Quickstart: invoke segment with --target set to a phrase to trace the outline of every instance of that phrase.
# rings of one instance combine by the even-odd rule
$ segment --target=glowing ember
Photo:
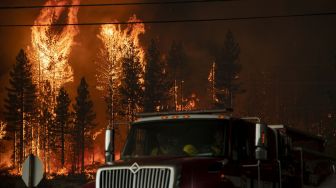
[[[196,95],[196,94],[193,93],[190,98],[186,99],[186,103],[184,107],[183,106],[183,110],[195,110],[197,107],[197,103],[198,105],[199,100]]]
[[[66,167],[64,167],[62,168],[56,172],[56,175],[61,176],[67,176],[68,175],[68,171]]]
[[[98,136],[102,133],[103,133],[103,130],[105,129],[101,129],[99,130],[93,134],[93,141],[95,141]]]

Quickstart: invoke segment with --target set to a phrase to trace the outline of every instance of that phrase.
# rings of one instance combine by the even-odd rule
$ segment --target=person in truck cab
[[[223,142],[223,133],[220,131],[215,131],[212,137],[210,136],[208,144],[201,144],[203,145],[199,146],[199,150],[195,145],[191,144],[188,144],[184,145],[183,149],[184,153],[190,156],[194,156],[199,154],[201,153],[210,155],[215,156],[220,156],[222,152]],[[209,144],[210,143],[212,144]]]
[[[177,153],[178,149],[178,142],[176,138],[167,136],[168,135],[162,134],[158,134],[157,137],[157,143],[156,147],[153,148],[151,152],[151,156],[158,156],[162,155],[164,156],[168,155],[172,155],[176,153]]]

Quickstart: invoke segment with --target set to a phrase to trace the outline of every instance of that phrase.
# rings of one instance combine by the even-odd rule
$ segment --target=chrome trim
[[[171,166],[142,166],[138,165],[139,169],[134,173],[131,171],[132,167],[138,163],[135,163],[131,166],[120,166],[102,167],[97,170],[96,183],[96,188],[109,188],[113,187],[122,188],[172,188],[174,187],[175,172],[175,168]]]

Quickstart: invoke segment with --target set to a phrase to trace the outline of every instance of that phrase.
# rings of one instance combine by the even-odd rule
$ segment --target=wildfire
[[[1,121],[0,122],[0,140],[2,140],[6,135],[6,128],[7,124]]]
[[[139,23],[139,24],[128,25],[124,30],[120,25],[105,25],[101,26],[100,34],[99,32],[98,37],[102,42],[105,47],[101,50],[102,56],[107,58],[98,63],[98,71],[97,80],[98,84],[97,88],[102,91],[106,92],[110,84],[111,80],[113,83],[113,88],[120,86],[121,82],[122,68],[121,59],[127,56],[129,49],[133,45],[139,53],[138,54],[141,63],[141,67],[144,69],[145,65],[144,60],[144,52],[143,48],[139,45],[139,35],[144,34],[145,32],[144,24]],[[139,21],[134,14],[129,20],[130,22]]]
[[[73,72],[69,62],[69,58],[74,42],[74,38],[79,32],[78,26],[73,25],[61,26],[49,26],[53,24],[74,24],[78,22],[77,17],[78,7],[71,7],[69,8],[63,7],[57,8],[43,8],[34,22],[34,25],[47,25],[45,26],[35,26],[31,28],[31,45],[27,47],[28,56],[32,64],[33,79],[37,86],[39,100],[42,101],[42,94],[46,95],[47,91],[45,83],[48,82],[50,85],[52,102],[51,100],[49,104],[50,113],[53,113],[56,101],[56,96],[60,87],[69,82],[73,81]],[[31,143],[31,149],[33,153],[38,155],[47,164],[46,171],[51,172],[54,170],[50,168],[52,160],[49,149],[49,143],[47,139],[40,138],[43,134],[46,138],[49,133],[46,132],[47,128],[42,129],[42,125],[36,126],[31,126],[31,136],[33,139]],[[70,4],[80,4],[80,0],[48,0],[45,4],[45,6],[56,6]],[[46,146],[41,145],[41,140],[44,140]]]
[[[61,176],[67,176],[68,175],[68,171],[66,167],[64,167],[62,168],[56,172],[56,175]]]
[[[186,103],[184,107],[183,106],[183,110],[195,110],[197,107],[198,102],[199,104],[199,100],[196,95],[196,94],[193,93],[190,97],[186,99]]]
[[[28,48],[30,59],[32,59],[33,64],[33,68],[35,72],[34,77],[36,82],[48,81],[52,84],[52,88],[55,90],[59,89],[63,84],[73,80],[73,71],[68,63],[69,55],[71,51],[71,48],[74,44],[74,38],[78,33],[78,26],[69,25],[64,27],[56,26],[45,26],[33,27],[31,28],[32,32],[31,36],[32,42],[31,46]],[[78,8],[73,7],[71,8],[46,8],[42,9],[38,17],[33,24],[38,25],[47,25],[59,23],[67,23],[72,24],[77,23],[77,18]],[[61,0],[60,1],[48,0],[45,5],[47,6],[71,4],[79,4],[79,0]]]

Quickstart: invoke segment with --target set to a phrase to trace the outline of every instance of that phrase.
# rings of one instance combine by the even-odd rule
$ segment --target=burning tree
[[[1,154],[6,151],[4,151],[5,146],[2,142],[2,140],[4,140],[7,134],[6,128],[7,130],[7,124],[4,122],[0,121],[0,164],[2,163],[2,159]]]
[[[31,27],[31,44],[28,48],[28,56],[32,64],[33,80],[37,87],[38,103],[38,115],[36,116],[39,120],[39,127],[36,131],[37,135],[34,138],[36,145],[36,149],[35,153],[42,158],[45,163],[45,167],[50,173],[50,160],[52,159],[50,156],[51,152],[56,150],[53,144],[56,140],[53,136],[52,124],[55,120],[56,116],[55,110],[57,93],[62,86],[66,83],[73,81],[73,72],[71,67],[68,62],[71,51],[74,44],[74,38],[78,33],[78,27],[74,25],[58,26],[51,26],[54,24],[73,24],[77,23],[77,19],[78,7],[64,7],[54,8],[46,7],[41,10],[34,23],[36,25],[47,25],[45,26]],[[79,0],[61,0],[57,1],[53,0],[48,0],[45,4],[45,6],[54,6],[70,4],[79,4]]]
[[[228,31],[225,38],[224,47],[216,52],[215,58],[215,62],[209,74],[213,76],[209,76],[212,89],[212,97],[215,108],[232,107],[233,105],[233,99],[236,93],[240,91],[239,89],[240,85],[235,81],[239,78],[238,74],[241,70],[241,66],[238,62],[239,55],[240,53],[240,49],[239,45],[236,41],[231,31]]]
[[[151,112],[165,110],[168,108],[169,92],[169,85],[167,81],[167,75],[165,62],[161,58],[161,54],[158,46],[156,40],[152,39],[147,51],[146,58],[146,65],[144,79],[144,88],[145,86],[144,95],[144,112]]]
[[[30,57],[33,62],[34,76],[35,82],[40,83],[47,80],[51,83],[53,90],[57,90],[65,83],[73,81],[73,73],[68,61],[74,39],[78,32],[77,26],[71,25],[65,26],[54,26],[32,27],[32,44],[29,48]],[[43,8],[34,24],[39,25],[48,25],[60,23],[66,23],[73,24],[77,23],[77,16],[78,8],[74,7],[70,8]],[[67,0],[58,1],[50,0],[44,6],[62,5],[69,4]],[[79,0],[72,0],[72,4],[79,4]]]
[[[7,133],[6,129],[7,125],[5,122],[0,121],[0,140],[3,140],[5,137]]]
[[[7,90],[8,94],[5,100],[5,116],[8,123],[8,129],[10,136],[13,140],[13,166],[19,167],[29,152],[32,152],[32,135],[36,128],[33,121],[34,113],[34,107],[36,100],[36,88],[33,82],[32,78],[31,65],[24,51],[20,50],[13,68],[10,72],[9,88],[8,86]]]
[[[184,90],[183,92],[184,85],[186,65],[187,61],[187,57],[182,44],[181,42],[176,42],[174,41],[170,49],[168,56],[168,62],[169,74],[171,75],[170,80],[171,92],[169,93],[173,93],[174,99],[174,105],[173,109],[177,111],[185,110],[183,108],[185,99],[184,98]]]
[[[143,80],[142,78],[143,74],[143,70],[140,63],[139,55],[139,51],[135,47],[133,43],[131,43],[127,52],[126,56],[121,60],[122,64],[123,72],[121,84],[120,89],[121,99],[121,103],[124,108],[122,109],[127,109],[127,115],[129,121],[134,121],[135,113],[142,109],[143,87]]]
[[[50,155],[52,150],[54,149],[52,143],[52,133],[51,133],[53,122],[54,124],[53,113],[53,106],[51,106],[53,100],[53,96],[54,94],[51,85],[48,81],[45,81],[42,85],[40,89],[44,92],[39,92],[39,132],[38,143],[39,145],[38,156],[42,157],[42,158],[44,162],[44,167],[46,172],[50,172],[51,169],[50,164]]]
[[[62,87],[59,92],[56,100],[56,104],[55,113],[56,113],[54,129],[55,135],[58,141],[57,144],[61,151],[61,166],[64,167],[65,163],[65,142],[66,134],[69,129],[69,121],[70,116],[69,107],[71,101],[68,94],[64,88]]]
[[[139,43],[139,35],[145,33],[144,24],[132,24],[123,29],[120,25],[103,25],[99,34],[98,37],[102,42],[103,46],[100,50],[100,61],[96,63],[98,67],[97,70],[97,87],[102,93],[107,105],[107,109],[109,122],[110,127],[115,126],[113,122],[117,113],[115,106],[120,102],[120,92],[121,83],[124,72],[122,63],[125,57],[126,59],[131,48],[137,51],[136,55],[139,60],[138,62],[140,67],[144,70],[144,52],[142,48]],[[139,21],[136,16],[132,16],[128,21]],[[141,75],[139,79],[142,79],[143,75]]]
[[[75,152],[78,157],[78,162],[80,161],[81,162],[80,167],[81,165],[81,172],[84,173],[85,148],[86,150],[87,145],[87,143],[92,143],[90,139],[92,139],[91,135],[90,137],[90,134],[92,130],[95,126],[94,120],[95,120],[96,115],[93,111],[93,102],[91,101],[87,83],[86,82],[85,78],[83,77],[80,82],[80,84],[77,89],[77,93],[78,95],[76,98],[76,102],[73,106],[74,110],[74,114],[75,136],[77,141],[76,152]]]

